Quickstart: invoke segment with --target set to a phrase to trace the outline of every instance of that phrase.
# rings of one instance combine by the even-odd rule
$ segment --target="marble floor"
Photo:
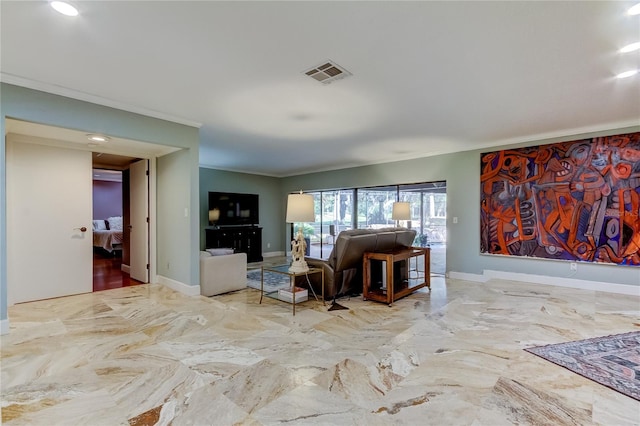
[[[482,284],[436,277],[431,292],[423,289],[389,306],[352,297],[338,300],[350,310],[327,311],[327,307],[313,300],[299,305],[294,318],[289,304],[269,299],[258,305],[260,291],[249,288],[216,297],[188,297],[160,285],[151,284],[10,306],[10,334],[1,337],[1,393],[2,423],[6,425],[271,425],[275,424],[366,425],[640,425],[640,403],[522,350],[527,347],[639,330],[639,297],[497,280]]]

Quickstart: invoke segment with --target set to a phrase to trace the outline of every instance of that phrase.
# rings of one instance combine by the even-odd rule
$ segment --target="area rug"
[[[280,288],[287,287],[289,286],[289,277],[286,275],[265,271],[264,282],[264,290],[267,292],[271,292],[276,291]],[[261,268],[247,271],[247,286],[256,289],[260,290],[261,286]]]
[[[540,357],[630,397],[640,401],[640,331],[576,341],[529,348],[525,350]]]

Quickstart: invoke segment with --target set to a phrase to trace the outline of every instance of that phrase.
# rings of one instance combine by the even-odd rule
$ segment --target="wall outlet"
[[[572,262],[570,265],[570,268],[571,272],[577,272],[577,264],[576,262]]]
[[[456,224],[458,223],[458,217],[453,217],[453,223]]]
[[[271,246],[271,244],[269,243],[267,243],[267,248],[270,248]]]

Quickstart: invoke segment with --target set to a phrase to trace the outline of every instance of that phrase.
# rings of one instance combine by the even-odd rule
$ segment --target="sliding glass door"
[[[446,243],[446,181],[414,184],[308,192],[314,196],[316,222],[304,224],[303,233],[308,242],[310,257],[327,259],[330,254],[337,236],[342,231],[355,228],[362,229],[376,229],[395,226],[401,226],[416,230],[415,246],[431,247],[431,271],[435,274],[444,274],[446,269],[445,261]],[[393,203],[397,201],[409,202],[411,209],[411,220],[395,222],[392,218]]]
[[[353,229],[354,219],[353,215],[354,209],[353,195],[354,190],[348,189],[346,190],[336,190],[308,193],[314,196],[316,215],[316,222],[312,223],[313,232],[310,236],[310,253],[311,257],[322,258],[327,258],[332,250],[335,239],[340,232],[344,230]]]
[[[399,200],[409,202],[411,206],[412,219],[404,226],[417,230],[414,246],[431,247],[431,273],[444,275],[446,270],[446,182],[433,182],[410,185],[399,185]]]

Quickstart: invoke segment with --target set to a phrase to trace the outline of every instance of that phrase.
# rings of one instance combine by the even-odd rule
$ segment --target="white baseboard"
[[[9,333],[9,319],[3,319],[5,320],[0,320],[0,335],[4,335]]]
[[[191,286],[181,282],[160,275],[156,275],[156,282],[188,296],[197,296],[201,294],[201,290],[199,285],[195,286]]]
[[[129,274],[130,274],[130,266],[125,264],[121,264],[121,271],[126,273]]]
[[[285,256],[285,252],[283,251],[277,251],[273,252],[269,252],[263,253],[263,257],[265,258],[270,257],[278,257]]]
[[[482,275],[459,272],[449,272],[449,278],[484,283],[491,279],[501,279],[548,285],[612,293],[636,296],[640,297],[640,286],[591,281],[569,278],[527,274],[502,271],[488,270],[484,270]]]
[[[488,280],[485,276],[481,275],[461,272],[450,271],[448,274],[448,278],[474,282],[479,282],[483,283]]]

